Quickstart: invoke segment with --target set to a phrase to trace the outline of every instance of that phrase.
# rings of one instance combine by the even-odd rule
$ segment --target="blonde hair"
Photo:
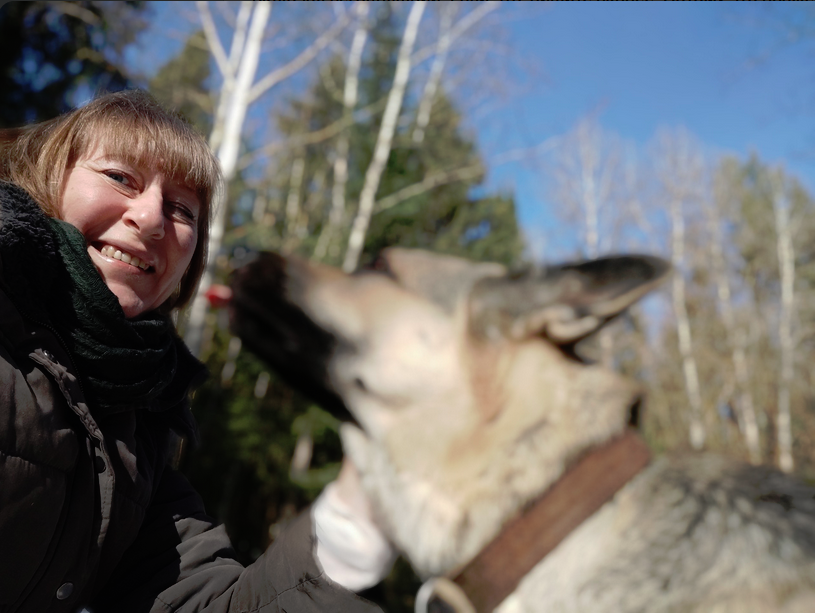
[[[198,220],[198,241],[191,262],[180,283],[179,289],[160,307],[164,313],[185,306],[192,298],[206,266],[210,222],[213,208],[222,190],[222,177],[219,164],[203,137],[183,119],[160,106],[148,93],[140,90],[130,90],[99,96],[84,106],[51,120],[0,133],[0,179],[15,183],[27,191],[49,216],[59,218],[62,195],[66,172],[81,158],[101,146],[107,155],[136,166],[157,167],[169,178],[183,184],[196,194],[202,206]]]

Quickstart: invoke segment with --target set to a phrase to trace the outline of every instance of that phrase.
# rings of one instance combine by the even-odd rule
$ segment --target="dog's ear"
[[[670,263],[657,257],[641,255],[625,255],[563,265],[513,276],[483,279],[473,289],[470,295],[470,325],[473,333],[491,338],[502,337],[518,340],[534,335],[543,335],[556,344],[572,344],[591,334],[662,282],[670,270]]]

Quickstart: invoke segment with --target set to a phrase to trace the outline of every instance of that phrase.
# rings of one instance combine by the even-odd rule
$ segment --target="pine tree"
[[[118,91],[132,84],[123,68],[122,54],[124,49],[146,25],[141,15],[146,3],[139,1],[115,2],[36,2],[7,2],[0,5],[0,127],[16,126],[57,116],[73,107],[79,102],[76,95],[108,91]]]
[[[149,89],[159,102],[178,113],[198,129],[201,134],[209,134],[212,126],[212,115],[213,111],[206,83],[210,77],[210,58],[203,32],[198,31],[190,35],[180,53],[160,68],[149,83]]]
[[[415,107],[408,101],[403,112],[402,128],[397,135],[376,198],[384,204],[375,210],[365,243],[365,254],[369,259],[385,247],[394,245],[429,249],[476,259],[515,263],[520,257],[522,249],[513,200],[507,196],[488,196],[474,199],[470,194],[483,180],[483,165],[474,142],[463,129],[461,116],[445,93],[441,92],[435,101],[426,137],[419,147],[411,141],[410,118],[415,115]],[[309,257],[328,217],[331,185],[331,165],[336,136],[317,143],[292,147],[288,154],[276,159],[270,182],[264,187],[276,221],[274,233],[257,236],[260,246],[293,249]],[[374,140],[393,73],[398,42],[391,7],[385,2],[372,29],[372,48],[362,69],[358,121],[350,127],[350,151],[347,202],[357,201],[366,170],[373,154]],[[290,102],[289,108],[277,118],[280,132],[292,141],[304,133],[314,133],[336,125],[343,116],[338,91],[345,70],[339,58],[334,58],[327,65],[305,99]],[[292,217],[293,203],[299,203],[297,222]],[[342,260],[336,249],[331,263],[337,264]],[[416,194],[406,198],[396,196],[414,189]],[[420,190],[422,183],[431,184],[435,181],[438,186]],[[346,228],[351,222],[352,209],[347,213]]]

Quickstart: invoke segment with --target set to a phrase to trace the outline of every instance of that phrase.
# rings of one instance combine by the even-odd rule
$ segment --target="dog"
[[[650,256],[624,255],[512,274],[503,265],[393,247],[385,251],[370,270],[352,274],[301,259],[265,253],[233,275],[232,326],[248,347],[280,372],[289,382],[347,420],[340,432],[345,452],[355,465],[383,530],[426,582],[417,598],[417,610],[528,612],[815,612],[815,490],[768,467],[750,466],[706,453],[647,460],[647,451],[631,432],[631,415],[641,393],[639,385],[606,368],[582,361],[574,347],[659,285],[670,272],[668,263]],[[498,577],[525,555],[526,543],[545,553],[519,565],[516,576]],[[539,532],[553,532],[548,544],[533,546]],[[503,582],[491,595],[477,593]],[[536,504],[548,509],[534,519]],[[501,551],[502,538],[515,544]]]

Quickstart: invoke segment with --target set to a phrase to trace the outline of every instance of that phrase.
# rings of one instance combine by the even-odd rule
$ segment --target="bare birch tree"
[[[317,261],[324,259],[333,239],[344,218],[346,206],[346,191],[348,179],[349,133],[351,116],[357,103],[359,90],[359,77],[363,52],[368,35],[368,22],[369,2],[360,1],[356,3],[357,10],[357,24],[348,56],[343,91],[343,114],[344,128],[338,138],[333,166],[333,180],[331,196],[331,207],[327,224],[323,228],[316,244],[313,256]]]
[[[437,92],[452,41],[451,36],[451,28],[456,7],[456,2],[440,2],[440,15],[439,35],[436,49],[429,76],[426,82],[418,109],[416,120],[412,135],[413,143],[420,144],[424,139],[424,133],[429,122],[433,102]]]
[[[746,445],[751,463],[756,464],[761,463],[761,453],[758,423],[751,388],[745,348],[746,342],[746,331],[736,325],[733,304],[731,282],[723,248],[724,240],[722,229],[722,207],[726,205],[722,201],[728,199],[728,194],[720,192],[727,187],[719,185],[715,199],[704,207],[708,231],[711,265],[710,270],[714,278],[720,315],[725,328],[733,366],[735,379],[736,409],[738,416],[738,424]]]
[[[242,2],[235,21],[229,55],[225,50],[206,1],[196,2],[207,42],[223,80],[223,87],[219,94],[216,115],[209,141],[220,161],[226,185],[235,176],[242,133],[249,106],[269,90],[302,69],[333,41],[346,26],[348,19],[346,12],[341,12],[327,29],[290,61],[270,71],[259,79],[255,80],[263,44],[273,2]],[[207,287],[213,282],[215,271],[215,259],[221,246],[228,217],[228,209],[225,190],[211,222],[207,264],[200,287]],[[186,326],[185,341],[194,355],[200,350],[207,308],[206,299],[200,292],[193,301]]]
[[[790,406],[790,390],[793,380],[794,354],[794,345],[792,333],[792,326],[794,315],[794,291],[795,271],[794,254],[789,215],[790,205],[786,196],[781,170],[772,173],[772,201],[775,220],[777,254],[781,283],[781,300],[778,327],[778,334],[781,360],[778,387],[778,404],[777,429],[779,458],[779,467],[785,472],[791,472],[794,467],[792,448],[791,413]]]
[[[353,223],[343,264],[343,270],[350,272],[356,268],[363,248],[365,238],[374,206],[376,193],[390,152],[398,118],[400,113],[411,70],[411,57],[418,32],[420,22],[426,5],[425,1],[415,0],[412,4],[407,20],[398,55],[394,79],[388,98],[374,150],[373,158],[366,172],[360,196],[359,208]]]
[[[706,433],[703,418],[703,406],[696,361],[694,356],[692,334],[686,302],[685,253],[685,208],[694,195],[692,189],[702,181],[702,159],[688,133],[682,129],[672,133],[663,132],[659,137],[660,150],[657,162],[658,178],[665,195],[670,221],[672,254],[671,258],[674,269],[672,277],[672,301],[687,398],[689,405],[689,438],[692,448],[700,449],[705,445]]]

